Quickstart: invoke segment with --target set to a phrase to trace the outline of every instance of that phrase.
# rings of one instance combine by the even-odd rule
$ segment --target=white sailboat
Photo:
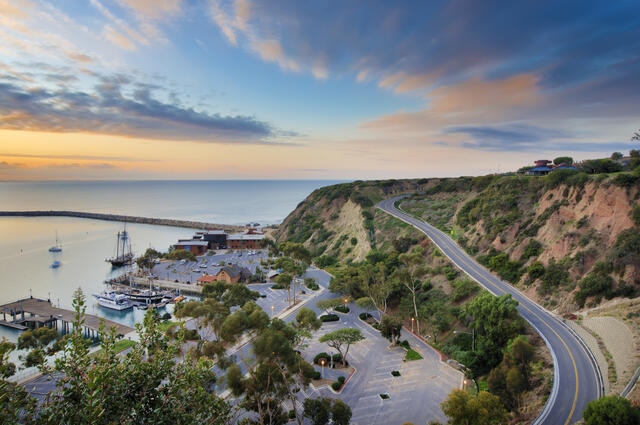
[[[49,252],[61,252],[62,250],[62,248],[59,242],[57,232],[56,230],[55,245],[50,247],[49,250]]]

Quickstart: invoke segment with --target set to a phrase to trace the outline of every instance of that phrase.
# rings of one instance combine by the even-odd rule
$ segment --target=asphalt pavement
[[[554,364],[554,380],[552,390],[543,411],[533,424],[558,425],[570,425],[580,420],[588,402],[598,398],[603,394],[602,376],[592,353],[584,342],[559,318],[534,302],[508,283],[499,279],[474,260],[447,235],[434,227],[403,212],[395,207],[395,202],[403,197],[395,197],[381,202],[376,207],[390,214],[424,232],[432,241],[451,261],[471,278],[496,296],[510,293],[519,304],[518,309],[521,315],[532,325],[545,341],[552,355]]]

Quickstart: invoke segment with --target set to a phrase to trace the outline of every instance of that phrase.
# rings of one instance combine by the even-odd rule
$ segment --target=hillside
[[[321,263],[363,261],[371,249],[386,251],[393,248],[393,241],[405,237],[424,238],[410,227],[376,210],[374,204],[385,198],[401,194],[410,195],[402,203],[402,208],[446,231],[479,260],[506,280],[516,285],[546,306],[561,314],[585,307],[594,307],[604,300],[619,296],[633,296],[640,288],[640,205],[640,185],[636,179],[629,183],[628,173],[589,176],[583,173],[562,173],[563,175],[541,177],[523,176],[489,176],[473,178],[367,181],[335,185],[316,190],[287,217],[275,234],[277,242],[288,240],[304,243]]]
[[[339,278],[344,265],[374,262],[390,253],[407,253],[413,245],[423,247],[426,253],[424,259],[430,269],[425,282],[424,299],[434,298],[432,287],[449,298],[449,325],[444,325],[439,348],[445,351],[457,342],[450,329],[465,325],[455,321],[455,313],[474,293],[452,270],[424,236],[409,226],[376,209],[375,204],[383,199],[401,194],[408,195],[401,203],[401,208],[445,231],[484,265],[546,307],[560,315],[576,319],[575,328],[591,345],[607,378],[607,391],[620,393],[640,364],[639,348],[640,290],[640,183],[637,174],[625,172],[590,175],[584,173],[559,171],[546,176],[492,176],[439,179],[364,181],[326,187],[316,190],[289,215],[274,234],[278,242],[289,240],[302,243],[311,251],[315,264],[332,270]],[[619,324],[623,336],[612,340],[608,334],[616,334],[596,326],[603,321]],[[401,296],[395,306],[408,323]],[[640,396],[637,387],[631,398],[637,400]]]

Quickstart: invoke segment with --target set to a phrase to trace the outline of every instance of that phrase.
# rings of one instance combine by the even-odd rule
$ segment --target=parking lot
[[[359,328],[366,339],[351,346],[347,359],[354,370],[324,368],[324,377],[334,381],[340,374],[349,378],[341,393],[336,393],[327,385],[309,388],[300,394],[301,402],[305,396],[323,396],[342,399],[351,406],[353,414],[351,423],[355,425],[386,425],[407,423],[424,424],[431,420],[445,422],[446,418],[441,410],[440,405],[452,390],[461,387],[464,378],[462,373],[441,361],[439,353],[405,329],[401,338],[408,340],[412,348],[421,354],[423,359],[405,362],[405,350],[400,347],[389,347],[389,342],[373,327],[359,319],[358,315],[361,311],[351,302],[351,311],[346,314],[338,313],[340,320],[323,324],[321,329],[314,334],[303,354],[307,361],[312,362],[315,355],[321,352],[331,352],[331,348],[317,340],[324,334],[343,327]],[[249,287],[264,296],[256,301],[271,317],[277,316],[287,321],[294,320],[297,309],[303,306],[313,309],[319,315],[325,312],[316,307],[317,300],[338,297],[327,289],[331,276],[322,270],[311,268],[304,277],[313,277],[322,288],[318,291],[312,291],[301,286],[296,295],[298,303],[292,307],[287,290],[274,290],[271,283],[250,284]],[[239,261],[241,265],[260,265],[260,258],[266,258],[266,253],[262,254],[258,251],[255,255],[221,254],[205,257],[208,269],[212,265]],[[171,273],[193,269],[193,263],[165,266],[165,273]],[[398,371],[400,376],[393,376],[392,371]],[[206,263],[200,258],[198,265]],[[382,398],[380,394],[386,394],[388,398]],[[322,371],[321,366],[316,366],[318,371]]]

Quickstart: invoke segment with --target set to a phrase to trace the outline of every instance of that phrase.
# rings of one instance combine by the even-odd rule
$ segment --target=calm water
[[[137,182],[40,182],[0,183],[0,210],[71,210],[190,220],[222,224],[243,224],[257,222],[264,225],[280,223],[297,205],[316,188],[337,183],[336,181],[195,181]],[[122,229],[123,223],[62,217],[0,217],[0,304],[30,296],[51,299],[54,304],[71,309],[71,296],[79,286],[87,296],[87,312],[131,326],[144,315],[144,311],[116,312],[97,307],[91,294],[103,290],[105,279],[113,277],[111,265],[104,260],[114,255],[117,232]],[[130,234],[134,253],[140,254],[150,247],[165,252],[177,239],[190,237],[196,230],[128,223],[127,228]],[[63,248],[62,253],[50,253],[47,249],[55,243],[56,233]],[[0,335],[15,340],[18,335],[13,331],[0,327]],[[54,260],[60,260],[61,266],[55,270],[49,267]]]

